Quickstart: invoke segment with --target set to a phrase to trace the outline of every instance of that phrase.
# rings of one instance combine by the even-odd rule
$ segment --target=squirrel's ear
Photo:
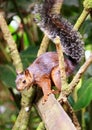
[[[24,72],[26,76],[29,76],[30,74],[28,69],[27,68]]]
[[[29,71],[27,68],[24,72],[25,75],[31,77],[33,80],[33,74],[30,72]]]

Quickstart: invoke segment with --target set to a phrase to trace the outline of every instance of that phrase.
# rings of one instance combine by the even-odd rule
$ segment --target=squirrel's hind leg
[[[51,73],[51,77],[54,84],[60,93],[61,90],[61,87],[60,74],[59,66],[57,66],[53,68]]]

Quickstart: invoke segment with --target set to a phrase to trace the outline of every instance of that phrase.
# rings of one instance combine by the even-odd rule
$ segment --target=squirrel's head
[[[17,90],[21,91],[22,90],[26,89],[25,88],[29,89],[27,88],[31,87],[29,86],[33,84],[33,74],[29,72],[30,71],[26,69],[23,73],[17,75],[16,82],[15,80]]]

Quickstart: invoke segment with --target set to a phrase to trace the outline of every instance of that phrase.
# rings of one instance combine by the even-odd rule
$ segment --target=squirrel
[[[44,95],[43,100],[44,103],[47,99],[49,94],[54,93],[56,92],[52,90],[51,91],[51,87],[52,81],[56,87],[59,93],[61,91],[61,87],[60,74],[59,65],[58,56],[57,52],[47,52],[43,54],[38,57],[24,72],[20,74],[18,74],[15,83],[16,81],[16,86],[19,91],[26,89],[24,88],[28,89],[30,86],[31,85],[37,85],[42,88],[42,89]],[[66,75],[69,76],[73,71],[75,67],[72,63],[68,58],[65,58],[65,67]]]
[[[44,0],[42,4],[37,4],[35,7],[33,12],[35,21],[42,31],[54,42],[54,38],[56,38],[56,36],[59,36],[61,41],[64,53],[68,56],[68,60],[66,57],[65,60],[65,68],[67,76],[69,76],[73,71],[75,67],[75,65],[79,63],[83,56],[84,52],[84,47],[81,35],[80,34],[80,33],[73,29],[73,27],[70,22],[69,22],[58,14],[53,14],[51,10],[53,7],[55,3],[55,0]],[[61,91],[61,87],[60,74],[59,65],[58,56],[56,52],[47,52],[39,57],[22,73],[17,75],[16,81],[16,85],[18,90],[22,90],[26,88],[29,88],[30,85],[37,84],[40,88],[41,86],[44,96],[44,101],[46,101],[49,94],[53,92],[51,89],[51,83],[52,81],[59,91]]]

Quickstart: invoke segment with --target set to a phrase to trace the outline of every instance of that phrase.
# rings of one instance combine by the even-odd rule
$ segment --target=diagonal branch
[[[28,125],[28,123],[30,116],[30,110],[32,106],[32,102],[35,94],[35,90],[31,87],[30,88],[27,92],[26,89],[22,94],[22,99],[21,103],[22,107],[19,113],[18,117],[14,126],[12,130],[24,130],[24,129],[26,130]],[[17,73],[21,73],[23,71],[23,67],[20,56],[18,52],[16,44],[9,30],[6,22],[3,16],[2,15],[1,13],[0,16],[0,20],[1,18],[0,22],[0,26],[1,30],[3,33],[4,39],[6,40],[7,44],[8,48],[9,46],[10,51],[10,55],[12,60]]]
[[[68,94],[67,92],[68,96],[74,89],[80,80],[82,76],[87,69],[90,65],[92,62],[92,54],[81,67],[73,79],[69,85],[69,89],[67,90]]]
[[[9,48],[11,57],[14,65],[16,69],[17,74],[18,73],[21,73],[23,70],[23,66],[21,62],[21,61],[17,48],[16,44],[9,30],[6,22],[3,16],[2,15],[1,13],[0,16],[0,20],[1,18],[0,22],[0,26],[1,30],[3,33],[4,38],[6,41]]]

